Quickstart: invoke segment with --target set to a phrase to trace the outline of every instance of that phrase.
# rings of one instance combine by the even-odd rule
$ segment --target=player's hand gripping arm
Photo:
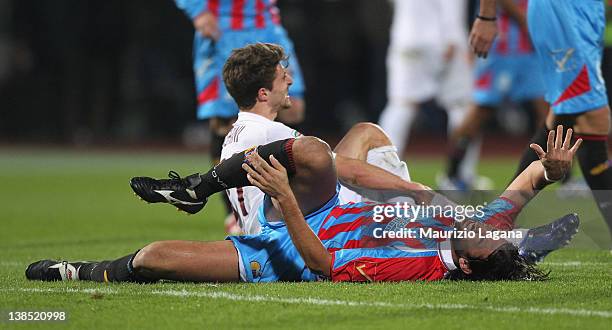
[[[476,18],[472,27],[469,38],[469,43],[476,56],[486,58],[489,50],[498,32],[497,25],[495,20],[487,20]],[[492,19],[496,17],[496,0],[480,0],[480,5],[479,16]]]
[[[563,139],[563,126],[559,125],[555,131],[551,130],[548,135],[546,152],[538,144],[531,144],[530,146],[537,154],[540,160],[531,163],[508,187],[502,196],[511,200],[518,206],[521,207],[528,203],[537,193],[547,185],[563,178],[571,168],[573,158],[575,154],[582,142],[582,139],[578,139],[570,149],[573,130],[569,128],[566,133],[565,139]]]
[[[282,214],[293,243],[296,247],[304,260],[308,268],[315,273],[329,277],[332,258],[322,243],[306,222],[290,186],[286,170],[272,155],[270,158],[271,166],[266,162],[256,153],[252,153],[247,159],[251,165],[243,164],[242,167],[248,173],[247,178],[252,184],[260,189],[271,197],[275,207],[279,209]]]
[[[398,176],[370,164],[364,161],[347,157],[340,155],[336,155],[335,160],[337,173],[340,180],[347,184],[375,190],[386,190],[397,191],[414,199],[419,203],[426,203],[431,200],[432,189],[420,183],[407,181]]]

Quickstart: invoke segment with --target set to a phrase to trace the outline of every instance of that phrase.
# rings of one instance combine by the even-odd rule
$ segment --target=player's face
[[[289,73],[287,68],[282,66],[281,64],[277,64],[275,78],[273,82],[271,91],[269,99],[269,103],[272,107],[277,109],[278,111],[292,107],[291,106],[291,101],[288,93],[289,87],[293,82],[292,78]]]

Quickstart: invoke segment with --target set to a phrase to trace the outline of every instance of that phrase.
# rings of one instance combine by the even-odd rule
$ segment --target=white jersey
[[[301,136],[302,134],[295,130],[281,123],[270,120],[260,115],[248,112],[240,111],[231,131],[225,138],[221,154],[221,160],[228,159],[233,155],[255,146],[267,144],[276,141]],[[264,192],[253,186],[247,186],[239,188],[233,188],[226,190],[240,226],[244,233],[249,234],[257,234],[260,230],[260,225],[257,216],[258,207],[260,206],[264,196]]]
[[[393,20],[391,28],[391,47],[408,48],[437,47],[444,48],[449,44],[453,44],[459,46],[467,46],[466,16],[466,9],[467,5],[465,0],[393,0]]]

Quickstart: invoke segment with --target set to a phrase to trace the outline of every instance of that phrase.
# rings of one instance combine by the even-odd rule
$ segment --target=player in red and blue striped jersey
[[[26,278],[46,281],[74,279],[108,282],[148,282],[163,279],[183,281],[210,281],[217,282],[240,281],[252,282],[333,280],[338,281],[386,281],[439,280],[447,277],[480,280],[499,280],[540,279],[546,277],[521,257],[511,241],[478,235],[449,236],[444,233],[508,231],[513,228],[516,215],[545,185],[561,178],[570,168],[572,159],[582,140],[570,147],[571,128],[563,140],[563,128],[559,126],[556,132],[550,131],[545,152],[539,145],[531,145],[541,160],[533,163],[519,176],[498,199],[467,220],[460,219],[456,210],[452,217],[442,214],[434,215],[415,213],[411,216],[381,212],[377,209],[388,205],[363,203],[338,205],[338,186],[335,165],[328,145],[312,136],[275,142],[236,154],[211,170],[213,180],[201,175],[193,193],[200,194],[206,190],[213,193],[232,186],[255,185],[268,195],[259,210],[262,230],[258,235],[231,236],[225,241],[211,242],[166,241],[153,243],[135,253],[119,259],[99,262],[73,263],[44,260],[31,264],[26,271]],[[567,225],[555,234],[532,237],[531,233],[519,243],[526,249],[534,247],[546,249],[546,243],[553,243],[555,249],[566,243],[569,228],[575,233],[578,221],[574,215],[561,219]],[[382,231],[397,232],[397,228],[416,231],[413,235],[384,238]],[[437,206],[435,193],[425,192],[423,203]]]
[[[272,281],[281,279],[287,264],[280,263],[275,267],[275,260],[295,260],[284,254],[289,250],[289,256],[295,256],[290,246],[275,249],[287,234],[276,234],[286,230],[307,267],[300,273],[301,262],[293,261],[293,271],[301,275],[300,279],[312,279],[314,274],[336,281],[378,281],[437,280],[447,277],[477,279],[531,279],[542,278],[542,274],[527,264],[508,240],[489,238],[484,235],[445,237],[443,233],[506,231],[513,228],[515,217],[523,206],[536,195],[539,190],[552,181],[560,178],[569,168],[572,158],[580,144],[581,139],[570,149],[571,129],[563,140],[563,128],[559,126],[556,132],[550,131],[546,153],[538,145],[531,145],[543,162],[535,162],[518,177],[499,198],[485,208],[470,220],[458,221],[450,217],[424,215],[416,213],[413,218],[386,213],[383,218],[375,219],[376,208],[386,207],[379,204],[352,204],[335,207],[329,203],[338,198],[333,198],[321,208],[312,212],[304,218],[289,185],[284,167],[271,156],[269,165],[255,153],[246,158],[249,165],[242,165],[248,173],[248,180],[272,197],[271,202],[282,214],[285,224],[271,229],[270,233],[262,233],[263,238],[243,241],[239,238],[231,238],[246,269],[247,281]],[[376,232],[386,231],[397,232],[398,228],[412,230],[413,236],[381,238]],[[265,204],[261,211],[264,227],[268,222]],[[256,272],[245,264],[257,265]],[[248,248],[254,248],[260,250],[253,254]]]
[[[177,6],[185,12],[193,22],[196,29],[194,39],[194,70],[196,78],[198,106],[197,119],[222,118],[231,118],[237,116],[238,108],[225,88],[221,74],[223,65],[233,49],[242,47],[248,44],[260,42],[274,43],[281,45],[289,56],[289,65],[294,82],[290,91],[291,95],[298,99],[295,103],[297,117],[293,121],[299,121],[304,104],[298,101],[303,98],[304,85],[302,76],[292,44],[280,23],[280,14],[276,4],[276,0],[176,0]]]

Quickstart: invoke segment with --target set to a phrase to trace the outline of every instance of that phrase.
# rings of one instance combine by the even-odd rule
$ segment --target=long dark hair
[[[467,259],[472,270],[471,274],[466,274],[459,268],[449,272],[445,275],[445,279],[456,280],[491,281],[510,280],[515,281],[521,280],[530,281],[540,281],[547,280],[550,272],[545,272],[519,255],[518,251],[512,244],[508,243],[503,245],[493,252],[486,260],[474,259]]]

